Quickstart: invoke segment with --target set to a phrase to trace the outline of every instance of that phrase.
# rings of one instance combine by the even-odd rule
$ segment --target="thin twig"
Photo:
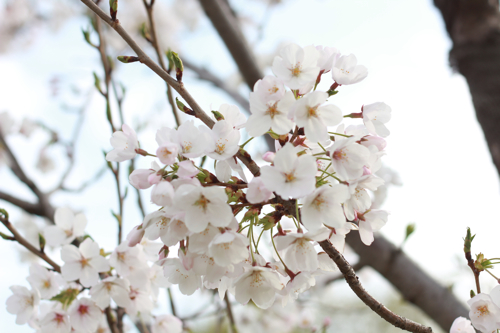
[[[360,299],[376,313],[389,323],[398,328],[412,332],[419,333],[428,333],[432,332],[432,329],[412,321],[404,317],[398,315],[389,310],[382,304],[375,299],[364,289],[350,264],[345,259],[341,253],[333,247],[329,240],[320,241],[319,244],[335,263],[339,268],[349,286]]]
[[[112,21],[110,17],[105,13],[91,0],[81,0],[84,4],[117,32],[123,39],[136,53],[139,58],[141,63],[143,63],[170,85],[173,89],[177,91],[179,94],[193,110],[195,117],[199,119],[203,122],[210,128],[214,127],[215,122],[198,104],[195,100],[185,88],[183,83],[177,81],[164,70],[154,62],[147,55],[124,29],[121,25],[118,20]],[[245,151],[240,150],[236,155],[247,167],[251,171],[254,176],[260,175],[260,169]]]
[[[23,246],[31,252],[39,257],[53,267],[54,270],[60,273],[61,271],[60,266],[51,259],[43,252],[36,248],[23,237],[20,234],[14,227],[10,221],[4,217],[0,216],[0,221],[12,234],[15,239],[19,244]]]
[[[151,1],[148,5],[147,0],[143,0],[147,13],[150,27],[151,37],[150,43],[151,42],[155,51],[160,65],[162,69],[170,74],[170,73],[165,64],[162,52],[161,52],[157,36],[155,24],[153,11],[154,1]],[[171,86],[166,82],[167,92],[167,98],[170,105],[172,109],[172,112],[174,116],[177,127],[180,126],[180,120],[179,116],[177,112],[177,108],[172,95]]]
[[[228,298],[228,294],[227,291],[224,298],[226,305],[226,309],[228,316],[232,332],[234,333],[238,333],[238,331],[234,317],[232,311],[231,304]]]
[[[50,203],[48,195],[40,190],[37,186],[25,173],[6,141],[0,129],[0,146],[2,146],[7,155],[9,159],[9,166],[12,171],[20,181],[27,185],[33,193],[37,196],[38,200],[38,214],[36,215],[44,216],[53,222],[54,214],[54,209]]]

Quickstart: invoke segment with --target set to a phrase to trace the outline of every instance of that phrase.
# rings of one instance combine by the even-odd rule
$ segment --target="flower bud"
[[[118,56],[117,59],[118,60],[123,63],[130,63],[140,61],[139,57],[135,56]]]

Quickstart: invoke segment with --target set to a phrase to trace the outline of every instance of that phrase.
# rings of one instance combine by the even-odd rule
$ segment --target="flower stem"
[[[240,148],[244,148],[246,144],[253,140],[255,138],[253,137],[250,138],[241,145],[240,144]]]
[[[352,135],[348,135],[334,132],[328,132],[329,134],[341,136],[346,137],[352,137]]]
[[[270,229],[271,234],[271,238],[273,246],[274,249],[278,257],[284,266],[285,270],[288,270],[288,268],[282,259],[276,248],[273,236],[273,228]]]

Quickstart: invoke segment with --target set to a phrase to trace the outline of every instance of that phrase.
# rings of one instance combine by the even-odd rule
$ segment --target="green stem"
[[[320,144],[322,143],[317,142],[318,144],[323,150],[324,151],[326,152],[326,149]]]
[[[285,270],[289,270],[288,269],[286,265],[278,252],[276,248],[276,247],[273,236],[273,228],[270,229],[271,234],[271,238],[273,246],[274,249],[279,259],[282,263],[285,269]]]
[[[352,137],[352,135],[348,135],[334,132],[328,132],[329,134],[341,136],[346,137]]]
[[[246,144],[253,140],[255,138],[253,137],[250,138],[241,145],[240,144],[240,148],[244,148]]]

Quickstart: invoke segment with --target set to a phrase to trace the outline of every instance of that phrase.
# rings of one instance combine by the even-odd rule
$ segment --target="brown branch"
[[[123,28],[118,20],[114,21],[105,13],[91,0],[81,0],[84,4],[117,32],[134,51],[140,59],[140,62],[143,63],[152,70],[177,91],[195,113],[195,117],[199,119],[203,122],[211,129],[215,123],[213,119],[209,117],[185,88],[183,83],[177,81],[164,70],[149,58],[146,54]],[[247,167],[255,176],[260,175],[260,170],[258,166],[244,150],[241,149],[236,155]]]
[[[248,99],[245,98],[239,93],[235,90],[228,87],[226,83],[221,79],[205,68],[204,67],[200,67],[189,61],[183,58],[183,63],[185,67],[189,69],[195,73],[199,79],[207,81],[211,83],[216,87],[224,91],[228,95],[237,103],[250,115],[250,107]]]
[[[0,221],[12,234],[15,239],[19,244],[23,246],[31,252],[39,257],[53,267],[54,270],[60,273],[61,271],[60,266],[51,259],[43,252],[42,252],[36,248],[23,237],[19,233],[14,227],[10,221],[4,217],[0,216]]]
[[[121,332],[118,330],[116,319],[113,315],[112,310],[109,306],[105,309],[105,311],[106,319],[109,327],[112,333],[117,333]]]
[[[157,37],[153,11],[154,1],[151,1],[148,5],[147,0],[143,0],[147,13],[150,27],[151,37],[150,43],[151,42],[155,51],[160,65],[162,69],[170,74],[170,73],[165,65],[163,55],[160,49]],[[176,105],[174,101],[170,85],[166,82],[167,92],[167,97],[168,101],[171,106],[172,110],[177,126],[180,126],[180,120],[177,111]]]
[[[239,69],[239,70],[251,90],[256,82],[264,76],[256,61],[252,51],[248,45],[239,25],[238,21],[231,9],[226,2],[219,0],[198,0],[209,18],[231,54]]]
[[[397,288],[405,300],[414,304],[422,310],[439,325],[443,328],[444,331],[448,331],[455,319],[460,316],[468,317],[468,308],[460,301],[455,296],[449,289],[441,285],[432,278],[422,269],[416,264],[400,249],[380,235],[376,237],[373,243],[369,247],[362,243],[357,233],[349,233],[346,238],[347,244],[359,255],[360,259],[368,264],[383,276],[396,288]]]
[[[376,313],[385,320],[394,326],[411,332],[419,333],[432,332],[432,329],[412,321],[404,317],[397,315],[388,309],[382,304],[372,297],[362,286],[352,267],[350,265],[345,259],[342,254],[333,247],[329,240],[318,242],[323,249],[337,265],[344,276],[346,281],[350,287],[359,298]]]
[[[477,117],[485,136],[493,162],[497,169],[500,176],[500,137],[498,130],[500,126],[500,112],[499,108],[500,102],[500,60],[500,14],[498,1],[480,0],[467,0],[463,1],[447,0],[434,0],[434,4],[441,12],[448,33],[453,43],[453,47],[450,53],[450,62],[453,68],[463,75],[467,81]]]
[[[226,304],[226,309],[229,320],[230,325],[232,333],[238,333],[238,332],[235,320],[233,314],[231,305],[230,301],[228,297],[228,293],[226,292],[224,299],[224,300]]]
[[[140,59],[140,62],[144,64],[170,85],[182,97],[195,113],[196,117],[206,124],[208,127],[213,128],[214,122],[203,110],[185,88],[183,82],[178,82],[150,58],[147,55],[124,29],[121,25],[118,20],[114,21],[91,0],[81,0],[87,7],[95,13],[105,22],[116,31],[137,55]]]
[[[325,286],[334,282],[345,279],[343,278],[345,277],[341,274],[336,276],[335,276],[325,281],[323,285]],[[352,266],[352,268],[354,272],[358,272],[363,268],[367,266],[366,263],[362,262],[359,262]]]
[[[36,210],[38,215],[46,217],[51,221],[53,221],[54,215],[54,209],[50,203],[48,195],[40,190],[37,186],[25,173],[6,141],[0,129],[0,146],[4,146],[3,147],[9,159],[9,166],[12,171],[20,181],[27,185],[33,193],[37,196],[38,200],[37,208]],[[29,207],[26,204],[25,207]],[[10,197],[11,199],[14,197]]]

